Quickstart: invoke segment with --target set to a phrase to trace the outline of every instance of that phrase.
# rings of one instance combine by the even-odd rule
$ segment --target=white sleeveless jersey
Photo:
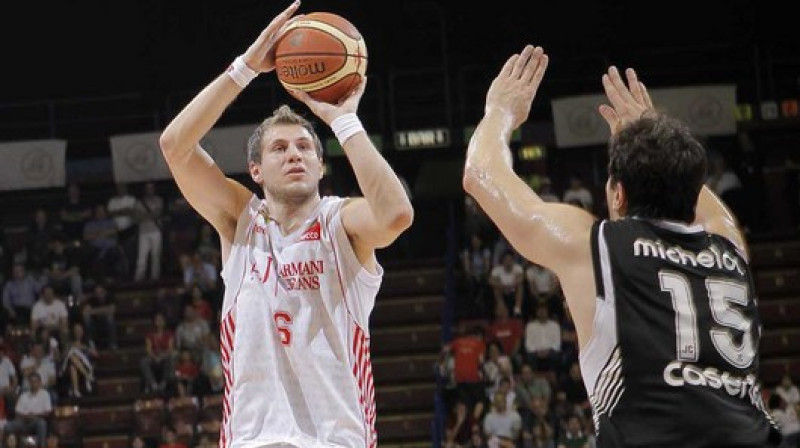
[[[374,388],[370,359],[368,322],[384,271],[379,265],[375,276],[363,268],[354,253],[342,224],[340,211],[345,199],[325,196],[306,222],[292,234],[283,237],[275,221],[265,222],[261,201],[254,195],[239,219],[230,255],[222,271],[225,288],[220,333],[225,385],[220,446],[224,448],[257,447],[376,447]]]

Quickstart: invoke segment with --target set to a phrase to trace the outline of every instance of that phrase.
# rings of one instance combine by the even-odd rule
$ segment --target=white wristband
[[[259,73],[253,70],[246,64],[241,55],[236,57],[232,64],[229,67],[226,72],[236,84],[243,88],[245,88]]]
[[[330,126],[337,138],[340,144],[344,145],[345,141],[354,135],[359,132],[365,132],[364,127],[355,113],[348,113],[343,115],[342,115],[333,120]]]

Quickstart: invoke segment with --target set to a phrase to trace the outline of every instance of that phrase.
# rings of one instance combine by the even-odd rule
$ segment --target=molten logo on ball
[[[286,79],[297,79],[311,75],[321,74],[326,72],[326,66],[324,61],[320,61],[316,62],[298,65],[284,66],[280,68],[280,77]]]

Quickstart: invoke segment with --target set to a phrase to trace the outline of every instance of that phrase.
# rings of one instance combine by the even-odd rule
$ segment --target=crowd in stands
[[[222,392],[223,378],[218,336],[218,311],[222,293],[220,249],[216,234],[179,195],[170,202],[160,195],[154,182],[135,186],[139,194],[134,194],[122,183],[111,196],[90,202],[82,196],[80,186],[74,183],[65,188],[63,204],[57,209],[40,207],[33,210],[22,241],[2,241],[0,332],[0,430],[3,446],[23,446],[26,440],[37,447],[58,446],[58,437],[49,426],[55,408],[62,403],[80,403],[81,399],[96,396],[97,382],[95,367],[101,351],[120,349],[120,327],[115,296],[119,288],[150,284],[158,309],[144,337],[128,341],[127,348],[140,341],[145,354],[140,363],[142,397],[183,398],[196,401]],[[173,439],[183,434],[178,428],[165,427],[161,438],[131,435],[132,446],[164,447],[181,445]],[[187,439],[191,446],[209,445],[208,436]]]

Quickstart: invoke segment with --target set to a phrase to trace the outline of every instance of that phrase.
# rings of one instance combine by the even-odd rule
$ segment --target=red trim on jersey
[[[235,322],[233,308],[232,308],[221,322],[220,326],[221,330],[220,347],[223,371],[225,381],[223,399],[223,408],[222,427],[220,433],[220,448],[227,448],[230,441],[231,435],[230,419],[233,402],[231,391],[233,383],[232,378],[232,356],[234,348],[233,343],[233,337],[235,333]]]
[[[340,265],[335,243],[336,236],[329,227],[330,221],[326,221],[325,226],[327,233],[332,242],[331,246],[336,264],[336,272],[346,309],[353,322],[355,328],[352,351],[355,361],[352,372],[359,390],[359,401],[362,406],[363,417],[365,426],[365,437],[368,448],[377,447],[377,434],[375,426],[375,410],[374,389],[369,348],[369,340],[355,318],[349,307],[346,291],[341,275]],[[348,336],[351,331],[348,327]]]

